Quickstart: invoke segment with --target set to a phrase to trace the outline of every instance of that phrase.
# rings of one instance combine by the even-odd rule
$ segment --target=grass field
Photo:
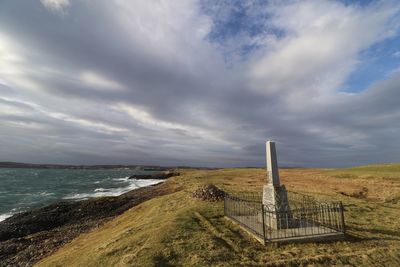
[[[184,187],[182,191],[153,199],[131,209],[122,215],[89,233],[80,236],[49,257],[40,262],[38,266],[271,266],[400,266],[400,164],[388,164],[335,170],[331,169],[280,169],[281,180],[288,190],[309,194],[321,199],[343,201],[346,210],[345,215],[349,236],[346,240],[327,243],[286,244],[278,247],[271,245],[263,246],[236,225],[223,217],[223,203],[204,202],[191,197],[191,193],[201,185],[212,183],[223,189],[231,192],[242,191],[256,192],[261,190],[265,177],[265,169],[181,170],[182,176],[172,178],[166,183],[171,186],[178,184]]]

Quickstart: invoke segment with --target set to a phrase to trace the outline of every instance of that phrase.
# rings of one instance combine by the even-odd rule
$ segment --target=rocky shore
[[[100,226],[105,222],[121,214],[125,211],[137,205],[154,197],[165,195],[181,190],[180,187],[171,181],[153,186],[145,187],[133,190],[117,197],[106,197],[96,198],[80,201],[58,202],[45,207],[18,214],[11,217],[0,223],[0,266],[31,266],[80,234]]]
[[[167,179],[174,176],[179,176],[180,174],[180,173],[172,171],[163,171],[165,172],[160,172],[153,174],[136,174],[129,177],[129,179]]]

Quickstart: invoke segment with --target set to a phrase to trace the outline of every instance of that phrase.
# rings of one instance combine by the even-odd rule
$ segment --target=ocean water
[[[0,168],[0,222],[16,213],[22,212],[33,208],[40,207],[61,200],[81,200],[93,197],[110,196],[116,196],[140,187],[156,184],[163,181],[150,179],[151,180],[128,179],[129,176],[141,173],[154,173],[154,171],[150,172],[139,171],[131,169],[93,170],[50,169],[38,169]]]

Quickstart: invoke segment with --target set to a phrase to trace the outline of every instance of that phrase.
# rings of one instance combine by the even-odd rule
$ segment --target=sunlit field
[[[280,173],[282,182],[288,190],[308,194],[320,199],[343,201],[346,210],[345,214],[348,236],[344,241],[317,243],[307,243],[263,246],[235,224],[223,217],[223,202],[205,202],[191,197],[191,193],[202,184],[212,183],[229,192],[247,191],[254,192],[260,191],[265,179],[265,169],[182,170],[182,175],[171,179],[166,183],[170,186],[180,184],[184,190],[171,194],[153,199],[133,208],[100,228],[81,236],[38,264],[40,266],[111,266],[189,266],[288,266],[307,265],[320,266],[324,265],[369,266],[400,266],[400,174],[400,165],[379,165],[346,169],[282,169]]]

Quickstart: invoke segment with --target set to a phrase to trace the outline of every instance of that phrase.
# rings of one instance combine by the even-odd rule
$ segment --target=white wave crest
[[[4,214],[0,214],[0,222],[3,221],[8,218],[12,216],[13,215],[15,214],[11,213],[6,213]]]
[[[120,178],[115,178],[112,180],[120,182],[125,182],[129,181],[129,177],[127,176],[128,177]]]
[[[54,195],[54,193],[43,191],[45,192],[40,192],[39,195],[44,196],[49,196]]]
[[[97,188],[93,191],[98,192],[105,192],[109,191],[109,189],[99,188]]]
[[[153,185],[160,183],[165,181],[166,180],[154,179],[142,179],[144,180],[136,179],[129,179],[129,177],[124,177],[126,178],[116,178],[112,180],[118,181],[122,181],[129,182],[128,186],[117,188],[103,189],[105,188],[97,188],[92,192],[94,193],[83,193],[71,194],[64,197],[63,198],[63,199],[67,199],[82,200],[95,197],[114,196],[118,196],[137,188]]]

